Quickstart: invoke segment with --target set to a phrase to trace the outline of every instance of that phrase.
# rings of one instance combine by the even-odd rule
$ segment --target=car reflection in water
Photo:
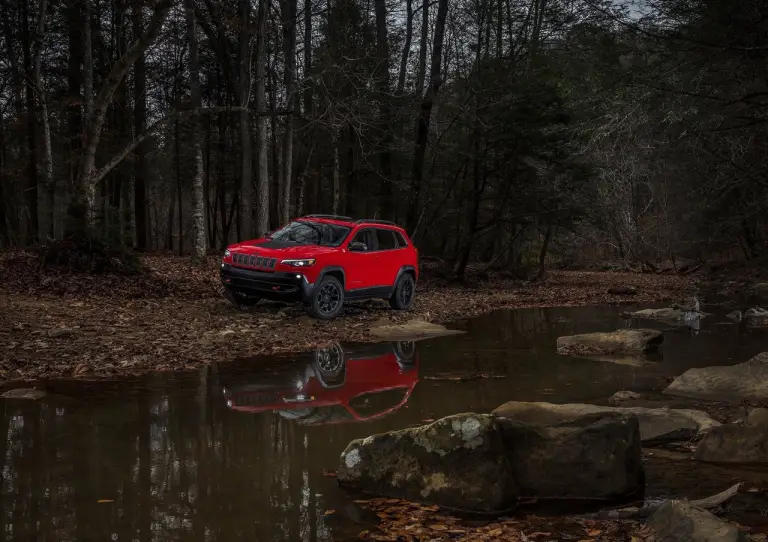
[[[410,341],[347,346],[336,343],[317,349],[306,364],[292,364],[280,375],[267,377],[261,375],[258,382],[239,382],[225,387],[224,392],[227,406],[232,410],[254,413],[274,410],[281,416],[304,425],[317,425],[367,421],[383,417],[397,410],[407,402],[418,380],[417,351],[415,343]]]

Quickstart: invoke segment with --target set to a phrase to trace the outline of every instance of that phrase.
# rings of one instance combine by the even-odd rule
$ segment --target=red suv
[[[368,219],[357,220],[347,217],[332,215],[310,215],[297,219],[261,238],[232,245],[225,251],[220,271],[226,297],[237,306],[252,306],[261,299],[301,301],[312,316],[321,319],[332,319],[340,313],[345,301],[375,298],[386,299],[395,310],[406,310],[412,305],[418,273],[418,253],[405,231],[392,222]]]

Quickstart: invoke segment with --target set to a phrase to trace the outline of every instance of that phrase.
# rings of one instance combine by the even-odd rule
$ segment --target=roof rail
[[[396,226],[395,222],[385,220],[371,219],[360,219],[356,221],[355,220],[356,224],[367,223],[376,224],[389,225]]]
[[[351,217],[338,215],[326,214],[310,214],[300,218],[312,218],[329,219],[352,222],[353,218]]]

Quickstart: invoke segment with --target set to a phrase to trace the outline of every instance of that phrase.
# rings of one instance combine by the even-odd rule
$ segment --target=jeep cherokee
[[[236,306],[252,306],[262,299],[302,302],[312,317],[329,320],[339,315],[346,300],[379,298],[387,300],[394,309],[407,310],[413,302],[418,274],[418,254],[406,232],[392,222],[368,219],[357,220],[347,217],[332,215],[309,215],[294,220],[261,238],[230,245],[225,252],[221,265],[220,274],[227,298]]]

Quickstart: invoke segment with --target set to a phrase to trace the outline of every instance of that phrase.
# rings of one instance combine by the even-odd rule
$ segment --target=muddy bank
[[[327,341],[377,341],[370,328],[388,322],[395,324],[413,320],[441,324],[503,308],[593,305],[625,302],[645,303],[675,298],[689,285],[689,278],[619,273],[575,272],[552,272],[547,279],[533,284],[496,276],[459,285],[429,278],[429,272],[418,286],[415,306],[410,312],[393,312],[385,302],[374,301],[350,304],[339,319],[331,322],[318,322],[307,317],[299,306],[265,303],[243,312],[231,306],[219,295],[218,258],[211,258],[203,268],[190,267],[188,259],[166,256],[148,256],[143,259],[150,272],[138,277],[40,274],[32,260],[17,255],[0,258],[0,376],[4,382],[56,377],[100,378],[120,375],[186,369],[212,362],[282,352],[306,350]],[[633,287],[637,293],[631,297],[607,293],[609,288],[617,285]]]

